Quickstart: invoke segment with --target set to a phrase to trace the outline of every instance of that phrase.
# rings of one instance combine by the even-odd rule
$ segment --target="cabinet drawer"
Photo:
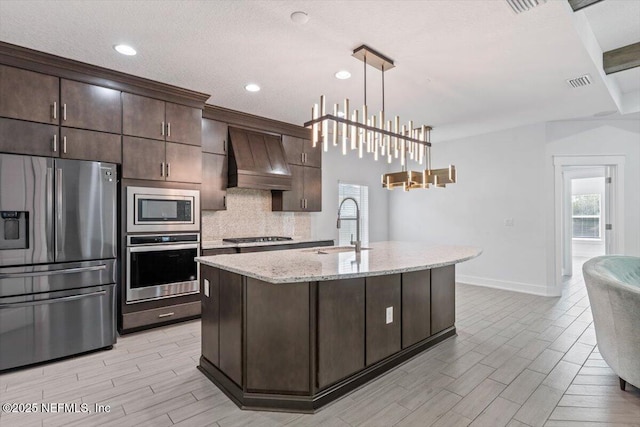
[[[174,305],[169,305],[162,308],[148,310],[127,314],[123,314],[123,329],[131,329],[184,318],[198,316],[201,312],[201,302],[196,302]]]

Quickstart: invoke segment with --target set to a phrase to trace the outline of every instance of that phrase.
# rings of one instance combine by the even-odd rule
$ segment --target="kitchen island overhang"
[[[301,249],[261,253],[225,255],[195,258],[201,265],[202,313],[202,352],[199,369],[243,409],[279,410],[310,413],[370,381],[441,341],[455,335],[455,264],[481,255],[481,249],[467,246],[436,246],[418,242],[376,242],[357,255],[353,250]]]

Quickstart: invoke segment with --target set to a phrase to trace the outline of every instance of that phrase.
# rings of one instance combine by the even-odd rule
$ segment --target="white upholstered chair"
[[[583,266],[583,272],[594,321],[597,343],[600,353],[605,361],[619,377],[621,390],[624,390],[627,382],[640,389],[640,258],[627,256],[600,256],[587,261]]]

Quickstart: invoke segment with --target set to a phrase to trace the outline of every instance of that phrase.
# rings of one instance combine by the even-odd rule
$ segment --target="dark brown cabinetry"
[[[243,323],[242,319],[243,295],[242,276],[222,270],[220,270],[219,277],[219,299],[221,303],[219,305],[219,366],[222,371],[238,385],[242,387],[242,337]]]
[[[292,190],[288,191],[272,191],[272,210],[277,211],[315,212],[321,211],[322,205],[322,196],[321,192],[322,180],[322,170],[318,168],[295,165],[289,165],[292,176]]]
[[[318,365],[317,384],[318,388],[323,388],[340,380],[364,368],[365,364],[365,281],[362,277],[357,279],[327,281],[318,283],[317,335],[318,349]]]
[[[308,283],[299,283],[287,284],[287,293],[282,293],[277,285],[246,277],[246,322],[247,345],[246,352],[246,386],[248,390],[278,392],[290,394],[310,392],[310,343],[309,288]]]
[[[366,364],[370,365],[401,350],[401,326],[400,321],[401,299],[401,277],[399,273],[394,275],[374,276],[366,278]]]
[[[200,183],[201,179],[201,153],[199,147],[182,144],[178,144],[148,139],[124,136],[123,141],[123,179],[136,179]]]
[[[122,133],[122,108],[120,91],[94,85],[63,79],[61,79],[60,91],[61,95],[61,101],[60,123],[64,126],[120,134]]]
[[[272,210],[279,211],[319,212],[322,208],[322,191],[321,146],[312,147],[311,142],[306,139],[283,135],[282,140],[287,160],[292,176],[292,189],[288,191],[273,191],[272,196]]]
[[[4,117],[0,121],[0,151],[20,154],[47,156],[121,163],[121,150],[122,112],[120,91],[90,84],[65,79],[12,67],[0,65],[0,116]]]
[[[122,98],[123,112],[123,135],[201,146],[201,128],[202,110],[155,99],[123,92]]]
[[[61,130],[61,138],[60,157],[72,159],[96,161],[102,161],[112,163],[121,163],[122,158],[121,151],[121,135],[62,127]]]
[[[432,335],[453,326],[455,322],[455,266],[452,265],[444,267],[436,268],[431,270],[431,333]]]
[[[282,135],[282,141],[288,163],[297,165],[320,168],[322,165],[322,157],[321,144],[313,147],[310,140],[286,135]]]
[[[406,348],[429,337],[431,334],[430,315],[431,317],[430,306],[431,293],[430,278],[430,270],[424,270],[422,271],[410,272],[402,274],[402,347]]]
[[[0,116],[10,118],[50,124],[59,124],[58,109],[60,105],[59,98],[59,78],[52,76],[3,65],[0,65]]]
[[[228,181],[228,161],[227,150],[228,128],[227,124],[207,119],[202,119],[202,175],[201,198],[201,208],[204,210],[222,210],[226,209],[226,192]]]
[[[201,334],[202,355],[207,358],[210,362],[219,368],[219,280],[220,270],[213,268],[201,268],[200,287],[202,291],[202,314],[201,316],[202,328],[211,332],[206,334]]]
[[[41,156],[59,156],[59,139],[58,135],[59,129],[57,125],[50,125],[6,118],[0,118],[0,152]]]

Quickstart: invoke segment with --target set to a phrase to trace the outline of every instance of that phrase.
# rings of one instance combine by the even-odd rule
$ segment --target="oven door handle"
[[[173,250],[194,249],[198,250],[200,247],[200,243],[196,244],[166,244],[156,245],[158,244],[135,246],[128,246],[127,251],[131,253],[146,252],[152,252]]]
[[[107,266],[103,264],[102,265],[83,267],[71,268],[56,270],[40,271],[36,272],[14,273],[10,273],[0,274],[0,279],[27,278],[31,277],[50,276],[62,274],[82,273],[83,272],[106,270]]]
[[[55,303],[59,302],[75,300],[89,297],[93,297],[106,295],[106,291],[104,290],[94,292],[85,294],[78,294],[69,296],[54,298],[50,298],[33,301],[0,304],[0,309],[10,308],[14,308],[27,307],[39,305]]]

